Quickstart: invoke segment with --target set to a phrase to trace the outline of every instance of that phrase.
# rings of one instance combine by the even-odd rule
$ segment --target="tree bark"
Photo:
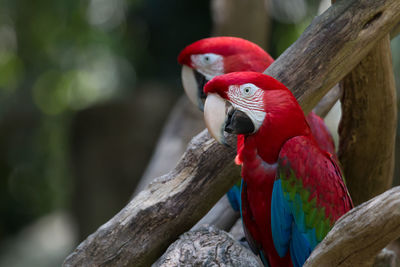
[[[304,111],[308,113],[330,89],[359,63],[377,43],[384,36],[398,23],[400,15],[399,10],[400,2],[395,0],[390,1],[358,0],[351,1],[339,1],[322,14],[314,19],[311,24],[294,44],[287,49],[265,72],[280,81],[293,91]]]
[[[91,265],[114,266],[143,266],[152,264],[174,239],[192,227],[233,184],[239,177],[239,168],[233,164],[235,149],[219,145],[204,131],[193,139],[186,152],[176,167],[168,174],[160,178],[136,197],[121,211],[80,244],[77,248],[64,262],[64,266],[86,266]],[[400,19],[400,1],[396,0],[377,1],[371,0],[351,0],[339,2],[315,19],[298,40],[267,69],[266,73],[275,77],[291,89],[305,112],[309,112],[322,96],[363,58],[381,37],[385,36]],[[235,137],[228,136],[228,142],[234,146]]]
[[[183,266],[241,266],[245,267],[249,266],[257,267],[261,267],[262,264],[258,257],[249,250],[233,239],[231,235],[213,226],[203,226],[197,230],[188,232],[181,235],[179,239],[171,245],[162,257],[152,267]]]
[[[314,250],[304,265],[304,267],[325,266],[371,266],[374,262],[375,256],[391,241],[400,236],[400,187],[395,187],[353,209],[339,219],[332,229],[324,239]]]
[[[374,48],[342,81],[343,94],[341,99],[342,105],[342,117],[339,128],[340,141],[339,150],[339,157],[351,196],[355,205],[366,201],[390,188],[392,184],[394,167],[394,156],[397,116],[396,91],[393,73],[389,35],[385,35]]]
[[[233,159],[236,153],[236,139],[234,135],[227,136],[229,147],[222,146],[209,136],[208,132],[204,130],[191,141],[187,150],[175,168],[168,174],[158,178],[139,194],[123,209],[109,221],[98,229],[95,233],[89,236],[65,261],[64,266],[128,266],[132,265],[139,266],[150,266],[178,236],[192,227],[239,178],[239,167],[234,164]]]

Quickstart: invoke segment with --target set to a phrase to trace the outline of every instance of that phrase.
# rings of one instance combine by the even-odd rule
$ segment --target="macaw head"
[[[242,134],[246,136],[253,135],[262,136],[262,142],[270,142],[277,145],[291,137],[302,134],[309,134],[310,131],[305,119],[304,114],[292,93],[283,84],[271,77],[262,73],[250,72],[235,72],[215,77],[204,86],[204,91],[207,95],[204,108],[204,114],[206,125],[211,135],[220,143],[225,143],[224,135],[224,131],[235,134]]]
[[[241,71],[248,71],[263,72],[273,61],[270,55],[257,45],[249,41],[240,38],[232,37],[212,37],[197,41],[184,48],[178,57],[178,61],[182,66],[182,80],[185,91],[191,101],[201,109],[203,109],[203,102],[206,96],[203,91],[205,83],[215,77],[227,73]]]

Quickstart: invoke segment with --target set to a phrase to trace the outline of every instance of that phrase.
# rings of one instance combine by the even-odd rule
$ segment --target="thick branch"
[[[377,45],[344,79],[341,83],[343,89],[342,104],[342,118],[339,129],[340,139],[339,156],[347,182],[348,187],[353,200],[356,205],[368,200],[391,187],[393,178],[395,141],[397,116],[396,97],[396,91],[393,73],[389,34],[379,41]]]
[[[400,236],[400,187],[395,187],[388,191],[355,208],[339,219],[333,228],[319,245],[314,250],[304,265],[305,267],[320,266],[371,266],[377,253],[386,246],[391,241]]]
[[[153,267],[184,266],[236,266],[251,267],[249,266],[260,267],[262,265],[257,256],[232,238],[232,236],[221,230],[213,226],[203,226],[197,230],[188,232],[181,235],[179,239],[171,245],[165,253]]]
[[[239,167],[234,165],[233,159],[235,155],[235,136],[231,135],[227,139],[231,147],[222,146],[209,136],[205,129],[191,141],[187,150],[178,164],[170,173],[155,180],[148,188],[137,195],[126,207],[89,237],[65,260],[65,266],[86,266],[90,265],[115,266],[150,266],[180,234],[190,229],[240,177],[239,172]]]
[[[120,212],[79,245],[77,249],[65,260],[65,266],[74,266],[101,265],[106,266],[149,265],[165,250],[170,243],[196,223],[228,189],[239,177],[239,167],[234,168],[233,160],[236,150],[226,148],[213,141],[205,131],[193,139],[193,141],[176,168],[143,191]],[[319,99],[368,53],[371,47],[400,20],[400,1],[396,0],[377,1],[371,0],[349,0],[340,2],[319,17],[315,19],[298,41],[292,46],[268,68],[267,72],[280,80],[292,90],[307,113],[317,103]],[[384,13],[372,21],[377,11]],[[229,142],[234,143],[232,136]]]
[[[400,16],[400,1],[392,0],[388,1],[362,0],[339,1],[320,16],[316,17],[311,24],[294,44],[285,51],[265,72],[274,77],[291,89],[306,113],[310,111],[327,92],[331,88],[358,64],[378,42],[384,36],[398,23]]]

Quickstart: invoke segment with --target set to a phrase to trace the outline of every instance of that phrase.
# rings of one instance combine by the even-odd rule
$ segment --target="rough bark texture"
[[[162,257],[152,267],[183,266],[241,266],[246,267],[248,266],[261,267],[262,265],[257,256],[255,255],[249,250],[233,239],[231,235],[212,226],[203,226],[197,230],[188,232],[181,235],[179,239],[171,245]]]
[[[356,205],[368,200],[391,187],[393,178],[395,141],[397,117],[396,94],[392,65],[389,35],[386,35],[374,48],[342,81],[343,94],[341,99],[342,105],[342,118],[339,128],[340,141],[339,150],[339,157],[351,196]]]
[[[192,227],[239,178],[239,167],[234,164],[233,159],[236,153],[235,144],[235,136],[228,136],[227,140],[231,147],[222,146],[209,136],[208,132],[205,130],[192,139],[186,152],[176,167],[168,174],[157,179],[147,188],[136,196],[127,206],[83,242],[65,261],[64,266],[129,266],[133,264],[137,266],[147,266],[153,263],[178,236]]]
[[[88,266],[92,265],[111,266],[142,266],[151,264],[157,259],[170,243],[196,223],[228,189],[239,177],[239,168],[234,166],[233,160],[235,153],[235,148],[227,148],[218,144],[205,131],[194,138],[187,151],[175,168],[143,191],[121,211],[78,246],[74,252],[64,262],[64,266]],[[298,41],[270,66],[266,72],[282,81],[292,90],[306,112],[310,111],[323,95],[363,58],[382,36],[386,35],[400,19],[400,1],[396,0],[377,1],[369,0],[351,0],[339,2],[313,21]],[[376,241],[377,236],[370,237],[378,244],[387,242],[389,234]],[[228,137],[229,142],[233,145],[235,137]],[[383,204],[375,203],[382,210]],[[393,230],[394,235],[400,235]],[[366,243],[365,235],[362,241]],[[376,17],[377,12],[382,15]]]
[[[374,262],[375,255],[387,245],[391,241],[400,236],[400,187],[396,187],[358,206],[340,218],[332,229],[321,243],[314,250],[303,267],[322,266],[371,266]]]
[[[398,23],[400,15],[400,1],[394,0],[389,1],[361,0],[341,1],[336,3],[321,15],[316,17],[296,42],[283,53],[265,72],[274,77],[291,89],[301,104],[304,111],[308,113],[330,89],[359,63],[377,43],[386,34]]]

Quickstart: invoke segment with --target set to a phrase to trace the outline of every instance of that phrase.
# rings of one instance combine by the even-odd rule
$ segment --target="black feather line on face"
[[[206,96],[206,95],[203,90],[204,86],[208,81],[203,74],[202,74],[195,70],[194,73],[195,77],[198,87],[198,96],[201,100],[205,100]]]
[[[232,109],[229,110],[225,124],[225,128],[224,130],[229,133],[238,134],[250,134],[254,132],[255,128],[253,123],[249,117],[243,112],[232,108]]]

